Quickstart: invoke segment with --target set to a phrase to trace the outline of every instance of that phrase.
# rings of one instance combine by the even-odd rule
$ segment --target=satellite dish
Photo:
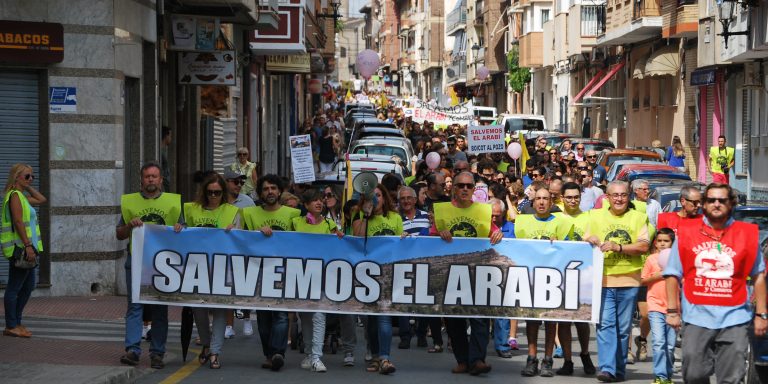
[[[378,177],[372,172],[362,172],[354,177],[352,184],[353,190],[357,192],[366,197],[370,198],[373,194],[376,187],[378,183]]]

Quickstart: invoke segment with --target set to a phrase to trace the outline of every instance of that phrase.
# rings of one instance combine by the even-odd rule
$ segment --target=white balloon
[[[670,252],[671,254],[671,249],[665,249],[659,252],[658,260],[658,263],[662,270],[663,271],[666,267],[669,260]]]
[[[358,72],[363,78],[368,79],[377,71],[380,65],[380,59],[378,53],[372,50],[367,49],[360,52],[357,56],[356,67]]]
[[[478,80],[484,81],[490,74],[490,72],[488,68],[484,66],[481,67],[476,70],[476,76]]]
[[[507,148],[507,152],[510,157],[515,160],[519,159],[522,154],[522,148],[520,144],[516,142],[511,142]]]
[[[426,162],[430,170],[434,170],[435,169],[439,166],[441,159],[439,153],[435,152],[430,152],[427,156],[426,158]]]

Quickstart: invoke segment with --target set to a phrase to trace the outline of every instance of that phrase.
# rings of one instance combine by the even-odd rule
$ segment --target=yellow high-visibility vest
[[[12,195],[15,194],[19,197],[22,209],[22,218],[27,239],[33,244],[37,251],[43,251],[43,246],[36,212],[29,202],[25,195],[20,190],[12,189],[5,194],[2,206],[2,217],[0,231],[0,242],[4,256],[9,259],[12,257],[15,246],[23,248],[26,247],[13,226],[13,221],[9,202]]]

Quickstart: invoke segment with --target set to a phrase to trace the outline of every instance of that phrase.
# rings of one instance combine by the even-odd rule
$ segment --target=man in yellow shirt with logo
[[[571,220],[565,219],[560,215],[556,216],[550,212],[553,205],[552,196],[549,190],[545,188],[540,188],[535,193],[532,204],[535,214],[518,215],[515,222],[515,237],[519,239],[564,240],[569,239],[573,226]],[[554,377],[553,366],[553,353],[557,326],[556,322],[545,321],[545,349],[540,370],[537,356],[537,347],[538,333],[541,321],[526,321],[526,334],[528,342],[528,354],[526,365],[521,374],[528,377],[538,374],[543,377]]]
[[[294,231],[292,219],[300,216],[300,210],[281,205],[279,199],[284,189],[283,180],[277,175],[270,174],[258,179],[256,190],[259,194],[262,205],[243,209],[242,214],[246,229],[256,231],[261,231],[265,236],[270,237],[274,230],[281,231]],[[277,371],[284,365],[285,354],[288,338],[288,312],[259,310],[257,314],[257,323],[263,350],[267,360],[262,364],[262,368]]]
[[[729,184],[729,176],[730,170],[734,165],[735,161],[734,156],[736,150],[732,147],[726,147],[726,137],[721,134],[718,138],[718,146],[709,148],[709,166],[713,181],[715,183]]]
[[[649,236],[648,219],[645,213],[634,209],[630,209],[629,192],[629,184],[623,181],[613,181],[608,184],[607,193],[610,203],[610,209],[597,209],[590,211],[591,220],[590,229],[584,240],[601,249],[604,254],[604,271],[600,322],[597,327],[598,363],[600,371],[597,377],[600,382],[610,382],[623,381],[626,376],[627,356],[632,325],[632,318],[641,281],[640,276],[643,265],[643,255],[647,253],[649,248]]]

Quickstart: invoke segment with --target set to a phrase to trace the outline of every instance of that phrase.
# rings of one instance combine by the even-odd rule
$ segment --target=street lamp
[[[475,62],[477,62],[477,58],[479,51],[481,47],[476,43],[475,42],[471,48],[471,49],[473,52],[474,63]]]
[[[724,37],[724,45],[727,50],[728,46],[728,41],[730,36],[745,35],[750,35],[750,28],[748,24],[746,31],[729,32],[729,25],[732,20],[736,5],[740,4],[744,9],[751,4],[746,2],[741,2],[737,0],[723,0],[718,6],[718,15],[722,26],[723,32],[717,35]]]
[[[427,54],[424,46],[423,45],[418,48],[420,61],[424,63],[428,61]]]
[[[316,14],[317,19],[318,18],[333,18],[334,22],[335,25],[338,20],[338,19],[342,17],[339,13],[339,9],[341,5],[341,1],[337,1],[335,2],[331,2],[330,4],[333,9],[333,13],[329,14]]]

